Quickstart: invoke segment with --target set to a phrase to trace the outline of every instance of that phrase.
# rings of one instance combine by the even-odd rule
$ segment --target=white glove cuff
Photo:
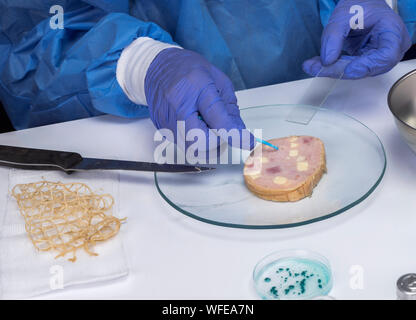
[[[161,42],[148,37],[140,37],[135,40],[128,46],[124,48],[117,63],[116,74],[117,81],[124,92],[131,101],[139,105],[147,105],[147,102],[145,94],[145,78],[150,65],[159,52],[165,49],[174,47],[181,48],[181,47],[174,45]]]

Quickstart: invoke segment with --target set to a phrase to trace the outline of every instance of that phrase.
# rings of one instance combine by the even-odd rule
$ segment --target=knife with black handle
[[[88,158],[83,158],[80,154],[73,152],[60,151],[37,149],[9,146],[0,145],[0,166],[4,166],[23,169],[38,170],[60,170],[69,173],[78,171],[101,170],[124,170],[139,171],[162,172],[180,173],[191,172],[199,172],[214,169],[212,168],[187,165],[165,164],[119,160]]]

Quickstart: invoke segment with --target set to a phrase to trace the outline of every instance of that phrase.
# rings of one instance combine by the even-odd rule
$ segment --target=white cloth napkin
[[[6,209],[0,211],[0,298],[5,299],[23,298],[41,294],[56,290],[61,290],[73,285],[91,285],[96,282],[112,280],[123,277],[128,275],[128,265],[122,242],[123,230],[128,223],[123,223],[118,234],[113,238],[102,243],[98,243],[93,249],[99,256],[90,256],[81,249],[77,251],[77,258],[76,262],[67,261],[71,256],[55,259],[56,253],[36,251],[25,230],[24,220],[19,212],[16,200],[9,194]],[[90,186],[93,191],[99,193],[109,193],[115,198],[115,205],[113,209],[113,215],[121,218],[118,208],[119,190],[119,174],[114,172],[86,172],[69,175],[62,172],[42,172],[15,170],[9,170],[9,191],[10,193],[14,185],[44,180],[65,182],[82,182]]]

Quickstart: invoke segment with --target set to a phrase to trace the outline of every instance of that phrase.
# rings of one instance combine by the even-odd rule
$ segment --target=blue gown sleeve
[[[330,17],[335,8],[335,7],[339,1],[337,0],[318,0],[319,2],[319,9],[320,17],[323,27],[325,27],[328,23]]]
[[[0,98],[15,128],[20,129],[83,118],[105,113],[126,117],[144,117],[148,115],[147,107],[134,104],[129,100],[116,81],[116,66],[122,50],[138,37],[146,36],[167,43],[173,43],[171,36],[154,23],[141,21],[124,13],[108,13],[88,6],[64,14],[64,29],[52,29],[49,25],[49,19],[44,19],[17,41],[13,41],[14,34],[0,28]]]
[[[402,18],[405,23],[410,35],[413,44],[415,44],[416,42],[416,1],[412,0],[398,0],[397,6],[398,10],[398,12]]]
[[[416,43],[416,0],[397,0],[397,10],[399,14],[402,18],[409,32],[413,44]],[[326,26],[333,11],[339,0],[319,0],[320,16],[323,26]]]

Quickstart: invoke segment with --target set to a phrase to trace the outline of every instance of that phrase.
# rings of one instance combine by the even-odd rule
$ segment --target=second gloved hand
[[[227,130],[236,129],[240,131],[246,128],[241,118],[233,86],[229,78],[200,55],[194,52],[177,48],[169,48],[160,52],[155,58],[148,69],[145,80],[145,92],[151,118],[157,129],[166,128],[172,130],[175,135],[177,134],[177,121],[185,121],[185,133],[192,129],[200,129],[208,136],[208,129],[223,129]]]
[[[331,66],[340,58],[342,51],[348,55],[342,59],[352,60],[345,69],[343,79],[357,79],[369,76],[374,76],[390,71],[402,58],[411,45],[410,36],[400,16],[389,7],[384,0],[341,0],[336,7],[330,18],[329,22],[323,32],[321,42],[321,56],[312,58],[304,62],[303,67],[304,71],[312,76],[316,76],[323,66],[329,66],[319,76],[337,77],[339,73],[335,69],[331,72]],[[350,20],[355,15],[349,12],[356,5],[361,6],[363,15],[363,29],[351,29]]]

